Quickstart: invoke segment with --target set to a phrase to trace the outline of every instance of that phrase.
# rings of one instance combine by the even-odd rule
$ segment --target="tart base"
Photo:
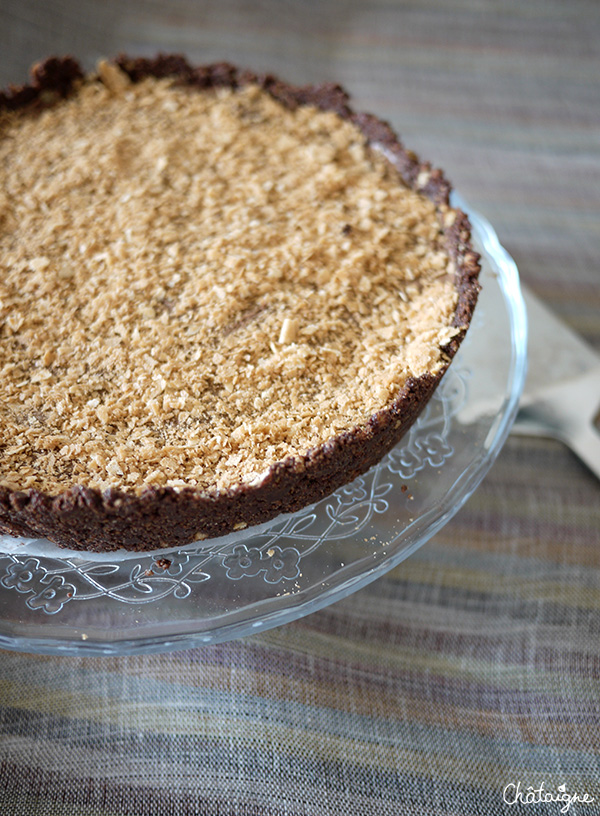
[[[309,104],[334,113],[358,126],[371,146],[383,153],[409,187],[427,196],[436,206],[450,256],[456,265],[455,284],[458,300],[452,326],[459,331],[443,348],[445,363],[435,373],[408,380],[390,404],[373,414],[365,424],[346,431],[299,457],[290,457],[273,465],[258,483],[236,485],[232,488],[205,490],[148,486],[137,495],[113,487],[103,491],[76,485],[54,496],[32,489],[23,492],[0,486],[0,531],[19,536],[45,537],[59,545],[78,550],[103,552],[122,548],[139,551],[187,545],[196,540],[222,535],[270,520],[281,513],[292,512],[317,501],[369,469],[399,442],[428,402],[460,344],[468,326],[477,299],[479,266],[477,254],[471,249],[469,221],[462,212],[449,209],[450,186],[439,169],[434,170],[403,147],[389,126],[371,115],[352,112],[347,94],[337,85],[293,87],[269,75],[257,75],[223,63],[195,68],[179,55],[161,55],[154,59],[117,58],[116,63],[134,83],[146,77],[175,77],[184,84],[202,89],[222,86],[234,88],[254,82],[288,108]],[[70,94],[84,74],[72,58],[52,59],[34,68],[32,84],[0,95],[0,109],[43,108]]]

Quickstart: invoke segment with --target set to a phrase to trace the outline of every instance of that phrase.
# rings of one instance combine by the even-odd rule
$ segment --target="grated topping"
[[[449,258],[433,203],[409,189],[355,126],[334,114],[304,105],[291,112],[255,85],[201,92],[169,80],[147,79],[133,85],[119,68],[104,62],[71,98],[41,112],[0,113],[0,368],[4,393],[0,411],[0,483],[11,488],[35,488],[54,495],[74,484],[139,492],[146,484],[225,489],[241,482],[258,483],[273,463],[306,451],[363,422],[393,399],[408,377],[436,371],[446,362],[441,348],[459,331],[451,327],[457,297]]]

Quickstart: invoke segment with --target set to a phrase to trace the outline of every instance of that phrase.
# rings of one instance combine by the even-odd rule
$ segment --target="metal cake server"
[[[528,373],[516,420],[511,431],[523,435],[536,435],[556,438],[564,443],[600,478],[600,433],[595,423],[600,407],[600,356],[575,333],[566,326],[523,285],[522,290],[527,310],[529,326]]]

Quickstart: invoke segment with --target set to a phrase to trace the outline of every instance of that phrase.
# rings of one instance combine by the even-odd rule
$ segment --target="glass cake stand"
[[[430,404],[402,442],[368,473],[313,506],[233,535],[196,543],[179,550],[144,554],[84,554],[59,548],[47,541],[0,536],[0,647],[42,653],[117,655],[199,646],[255,633],[299,618],[356,591],[408,557],[455,515],[489,470],[507,436],[516,413],[526,373],[526,313],[520,291],[516,265],[503,248],[490,224],[455,196],[455,203],[470,213],[476,247],[482,254],[482,291],[468,335]]]

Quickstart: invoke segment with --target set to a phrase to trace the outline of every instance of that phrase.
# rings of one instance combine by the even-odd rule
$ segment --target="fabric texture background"
[[[551,440],[511,437],[483,484],[456,517],[428,544],[383,578],[345,600],[297,622],[245,640],[166,654],[117,658],[80,658],[0,652],[0,811],[8,816],[216,814],[242,816],[325,816],[342,815],[560,813],[559,803],[508,805],[502,796],[506,786],[541,787],[557,796],[561,789],[595,800],[572,804],[568,813],[600,815],[600,483],[566,448]],[[357,106],[390,119],[409,146],[442,167],[468,201],[491,220],[531,288],[600,352],[600,7],[592,0],[471,0],[276,2],[129,2],[1,0],[0,86],[24,80],[28,64],[51,53],[75,53],[91,65],[99,55],[180,50],[196,62],[225,58],[301,82],[334,79],[349,87]]]

